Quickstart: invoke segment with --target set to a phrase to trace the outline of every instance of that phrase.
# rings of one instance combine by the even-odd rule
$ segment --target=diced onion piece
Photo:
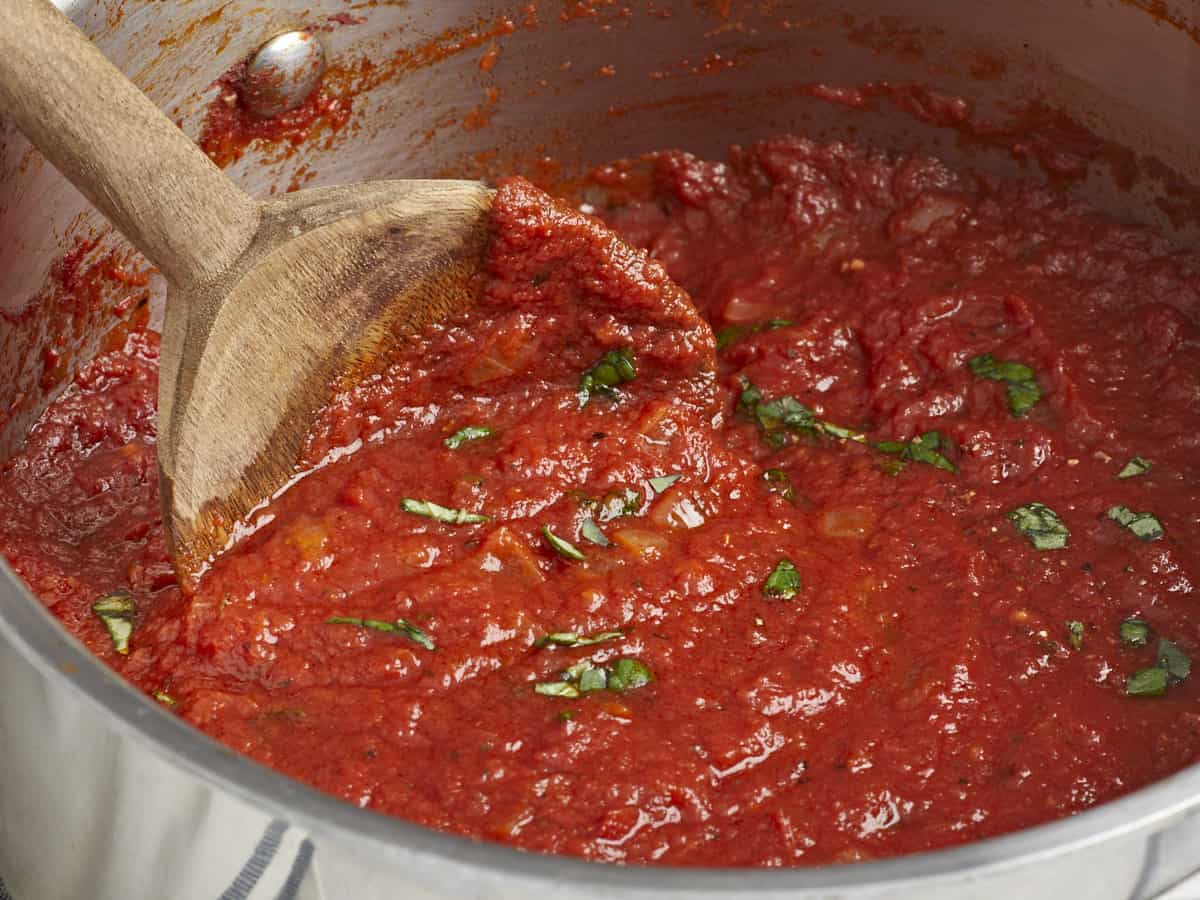
[[[482,565],[485,571],[491,570],[492,562],[496,560],[507,570],[519,572],[530,582],[540,582],[544,579],[533,552],[527,543],[519,538],[508,526],[501,526],[488,536],[480,550]]]
[[[891,223],[891,230],[895,236],[912,235],[923,235],[941,221],[957,217],[963,208],[963,204],[959,199],[944,195],[926,194],[921,196],[906,209],[896,214]]]
[[[656,559],[660,557],[668,545],[667,538],[656,532],[644,529],[632,528],[618,529],[612,533],[611,538],[615,544],[645,559]]]
[[[705,523],[706,517],[693,497],[682,491],[672,491],[658,500],[651,510],[649,518],[656,524],[671,528],[686,529],[697,528]]]
[[[328,533],[325,527],[318,523],[310,522],[297,525],[289,531],[285,542],[294,547],[303,560],[311,562],[320,558],[328,539]]]
[[[466,365],[463,371],[463,380],[468,384],[474,386],[513,375],[528,368],[535,350],[535,345],[524,330],[511,330],[503,332]]]
[[[826,511],[820,518],[819,528],[825,537],[863,540],[867,539],[874,532],[876,521],[876,513],[871,509],[859,507],[845,507]]]
[[[638,423],[637,427],[640,434],[651,435],[658,431],[667,419],[672,410],[672,405],[668,402],[660,402],[654,404]]]
[[[723,313],[724,319],[729,323],[734,325],[755,323],[770,318],[775,309],[769,297],[750,298],[740,294],[734,294],[726,301]]]

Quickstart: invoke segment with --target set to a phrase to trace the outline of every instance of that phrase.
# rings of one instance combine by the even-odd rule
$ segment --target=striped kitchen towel
[[[280,820],[274,820],[269,823],[261,837],[232,881],[221,891],[219,884],[211,894],[212,900],[298,900],[313,861],[314,847],[311,840],[294,831],[289,835],[288,825]],[[16,900],[5,885],[0,877],[0,900]],[[140,900],[140,898],[122,898],[122,900]],[[319,896],[312,892],[304,896]],[[161,900],[161,898],[146,898],[146,900]]]

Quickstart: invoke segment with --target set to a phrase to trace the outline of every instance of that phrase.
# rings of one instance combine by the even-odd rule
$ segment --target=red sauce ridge
[[[354,92],[331,89],[326,83],[318,86],[303,103],[293,109],[272,117],[260,117],[249,110],[241,101],[241,92],[249,60],[242,60],[216,81],[217,94],[210,104],[197,144],[219,167],[224,168],[237,161],[253,143],[262,142],[280,147],[285,155],[293,154],[296,148],[321,131],[337,134],[350,119]]]
[[[103,246],[99,238],[76,236],[70,249],[52,264],[45,287],[19,311],[0,311],[0,381],[8,385],[7,404],[0,407],[0,457],[16,447],[13,441],[19,441],[36,417],[38,400],[63,387],[74,374],[75,356],[96,334],[105,335],[102,346],[110,350],[121,346],[127,334],[144,328],[149,316],[149,275],[144,263],[137,261],[128,249]]]
[[[779,137],[713,162],[671,152],[607,168],[589,196],[609,225],[648,257],[613,241],[592,219],[551,204],[519,180],[501,186],[486,295],[474,316],[429,330],[391,368],[333,403],[310,440],[309,460],[326,462],[265,510],[253,534],[216,563],[193,597],[183,600],[166,570],[153,473],[155,339],[143,335],[89,365],[0,476],[0,550],[71,630],[145,691],[170,694],[180,715],[237,750],[352,803],[443,829],[534,850],[629,862],[766,867],[862,860],[952,845],[1072,814],[1194,763],[1200,750],[1200,678],[1190,677],[1154,699],[1125,696],[1128,676],[1153,663],[1159,635],[1199,655],[1196,396],[1200,396],[1200,258],[1148,230],[1114,224],[1052,190],[965,177],[932,160]],[[818,417],[882,442],[939,430],[956,473],[914,462],[897,472],[876,448],[851,440],[800,438],[773,447],[736,403],[746,379],[770,399],[790,394]],[[533,693],[580,659],[611,666],[617,657],[640,660],[655,678],[640,689],[563,698]],[[1044,397],[1022,419],[1011,416],[1003,384],[973,377],[966,360],[982,353],[1032,366]],[[129,587],[139,608],[129,656],[117,656],[89,605],[101,591]],[[1066,550],[1036,551],[1004,514],[1034,500],[1055,509],[1071,532]],[[579,378],[605,351],[633,347],[638,378],[580,408]],[[608,548],[588,542],[581,528],[593,498],[628,489],[643,495],[629,515],[603,522]],[[405,496],[490,515],[489,522],[452,526],[400,511]],[[408,620],[437,646],[431,651],[401,635],[326,623],[331,616]],[[1145,543],[1104,515],[1116,503],[1157,515],[1166,535]],[[781,558],[792,561],[803,583],[791,600],[764,596],[764,581]],[[536,647],[545,633],[622,631],[624,637],[592,647]],[[1129,615],[1146,619],[1155,637],[1145,648],[1122,645],[1117,626]],[[559,557],[540,534],[545,525],[586,554],[583,563]],[[495,433],[450,451],[443,438],[472,423]],[[1135,454],[1154,460],[1149,473],[1120,481],[1115,474]],[[723,338],[715,362],[706,319]],[[1066,623],[1083,623],[1077,648]]]

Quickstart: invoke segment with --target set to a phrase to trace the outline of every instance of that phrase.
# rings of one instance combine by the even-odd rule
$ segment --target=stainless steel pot
[[[443,34],[441,59],[418,58],[355,100],[354,126],[282,158],[276,148],[250,152],[230,173],[258,193],[313,172],[318,182],[467,172],[485,162],[501,170],[535,144],[570,167],[671,145],[717,155],[730,143],[790,130],[827,138],[845,136],[903,150],[926,146],[951,160],[1010,175],[1022,168],[1005,147],[968,139],[884,104],[856,112],[815,99],[803,85],[923,80],[974,101],[978,116],[1003,115],[1002,102],[1035,99],[1066,109],[1097,135],[1162,162],[1193,183],[1200,182],[1200,3],[1099,0],[899,0],[842,5],[782,0],[633,3],[630,10],[595,2],[595,16],[569,14],[577,4],[541,2],[534,30],[518,2],[275,0],[267,9],[254,0],[59,0],[110,56],[195,135],[217,76],[280,30],[316,24],[334,64],[366,58],[381,62]],[[531,855],[457,839],[353,808],[277,775],[212,742],[126,686],[63,631],[9,570],[1,568],[0,599],[0,875],[18,900],[72,898],[198,898],[260,896],[319,898],[525,898],[540,892],[585,898],[972,898],[1149,898],[1200,867],[1200,766],[1071,819],[961,848],[882,862],[799,870],[725,871],[620,868]],[[0,451],[10,451],[55,390],[43,381],[42,347],[55,309],[38,289],[72,237],[105,226],[11,128],[0,127],[0,324]],[[1184,241],[1196,239],[1196,222],[1168,221],[1153,201],[1182,189],[1149,177],[1119,184],[1113,170],[1096,161],[1076,190],[1120,217],[1157,223]],[[507,12],[518,28],[454,53],[464,23],[486,33]],[[100,318],[88,319],[72,344],[76,363],[95,354],[103,330]],[[492,45],[499,49],[494,69],[479,64]]]

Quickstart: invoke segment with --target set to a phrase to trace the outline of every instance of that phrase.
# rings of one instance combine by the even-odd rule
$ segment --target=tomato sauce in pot
[[[1192,764],[1200,751],[1200,678],[1190,678],[1190,657],[1200,651],[1200,453],[1200,258],[1146,229],[1115,224],[1056,192],[952,171],[936,161],[782,137],[711,163],[674,151],[598,169],[584,193],[597,219],[552,204],[520,179],[500,185],[484,296],[475,312],[408,341],[392,367],[335,400],[312,433],[305,457],[312,471],[264,509],[189,594],[175,586],[159,516],[154,454],[157,336],[144,332],[88,365],[0,473],[0,551],[67,627],[133,683],[224,744],[353,804],[449,831],[535,850],[617,862],[741,866],[817,864],[877,858],[962,843],[1072,814]],[[613,241],[600,219],[637,249]]]

